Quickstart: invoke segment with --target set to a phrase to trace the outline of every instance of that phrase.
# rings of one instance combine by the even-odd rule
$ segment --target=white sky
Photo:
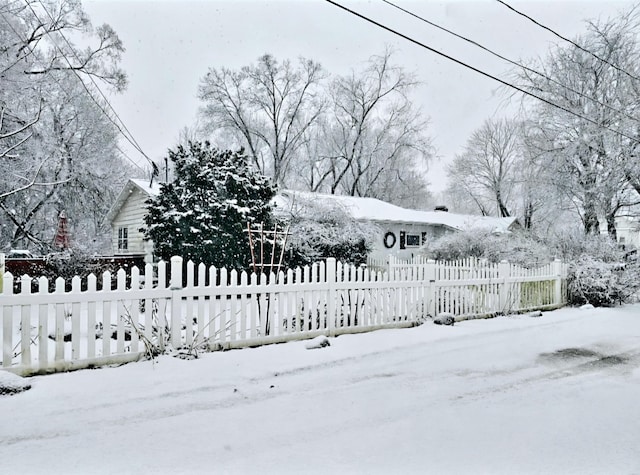
[[[193,125],[199,105],[196,95],[199,82],[210,67],[241,68],[267,52],[279,59],[305,57],[318,61],[331,73],[346,73],[389,45],[397,50],[395,62],[416,73],[421,85],[415,96],[416,103],[431,121],[430,132],[439,157],[431,166],[429,177],[433,191],[441,191],[446,185],[443,167],[462,147],[471,133],[488,117],[504,115],[504,96],[498,83],[367,23],[322,0],[242,0],[203,0],[198,2],[171,0],[85,0],[84,5],[94,24],[110,23],[123,41],[126,49],[122,64],[129,77],[128,91],[112,99],[112,104],[143,149],[154,161],[164,157],[167,149],[174,146],[182,127]],[[418,1],[396,0],[398,5],[471,39],[513,60],[544,56],[551,45],[562,41],[492,0],[460,1]],[[346,5],[443,52],[504,79],[509,65],[475,47],[408,16],[379,0],[359,1],[340,0]],[[513,6],[567,37],[583,32],[585,19],[609,17],[633,5],[628,1],[514,1]],[[132,149],[126,148],[133,159],[145,163]]]

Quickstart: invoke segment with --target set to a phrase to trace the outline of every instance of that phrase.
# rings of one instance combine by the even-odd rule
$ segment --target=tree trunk
[[[499,188],[496,191],[496,199],[500,216],[501,217],[510,217],[510,213],[508,209],[503,201],[501,191]]]
[[[533,222],[533,212],[534,212],[532,203],[527,203],[525,206],[524,212],[523,225],[525,229],[529,230],[532,228]]]
[[[611,239],[615,242],[617,242],[617,232],[615,220],[615,213],[611,213],[606,215],[607,227],[608,233]]]
[[[584,227],[585,234],[594,234],[594,235],[599,233],[599,221],[597,215],[596,209],[594,204],[590,202],[586,202],[584,206],[584,215],[583,219]]]

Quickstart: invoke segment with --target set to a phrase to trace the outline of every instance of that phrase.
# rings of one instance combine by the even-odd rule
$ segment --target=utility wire
[[[92,100],[109,120],[118,130],[121,134],[151,165],[153,170],[157,170],[157,165],[151,160],[141,147],[109,101],[93,77],[88,73],[89,79],[102,97],[106,104],[121,124],[121,126],[107,113],[91,92],[77,70],[73,66],[65,53],[59,46],[51,34],[47,32],[55,48],[59,51],[71,70],[76,76],[89,96]],[[69,47],[70,50],[77,60],[81,61],[73,47],[65,36],[62,31],[57,32]],[[44,24],[32,6],[29,0],[24,1],[39,22]],[[41,0],[39,4],[52,22],[56,21],[46,7]],[[128,156],[130,161],[134,162]],[[123,129],[127,132],[126,134]]]
[[[84,83],[82,82],[81,78],[77,77],[93,101],[104,115],[108,118],[115,127],[122,133],[118,125],[114,123],[112,119],[91,94]],[[0,14],[5,22],[21,42],[26,43],[27,40],[22,38],[20,34],[6,18],[0,11]],[[143,168],[127,155],[120,147],[116,146],[116,147],[126,159],[130,162],[141,171],[146,172]],[[72,96],[67,89],[66,89],[55,75],[51,76],[61,89],[70,97]],[[40,21],[39,17],[37,21]]]
[[[143,168],[130,157],[120,146],[116,145],[115,148],[131,163],[142,172],[146,173],[148,171]]]
[[[381,0],[385,3],[405,13],[430,25],[458,38],[475,46],[487,52],[496,57],[528,72],[536,75],[565,89],[571,92],[596,103],[615,112],[623,115],[632,120],[640,122],[639,118],[629,115],[628,113],[581,92],[536,70],[516,61],[510,59],[494,51],[475,41],[435,23],[388,0]]]
[[[102,91],[97,83],[91,74],[86,74],[95,87],[107,105],[129,135],[129,137],[126,136],[122,130],[118,127],[121,132],[134,148],[140,152],[147,160],[152,161],[144,152],[129,129],[126,126],[111,104],[107,97]],[[81,61],[75,50],[62,31],[57,31],[77,60]],[[53,41],[55,46],[60,52],[67,63],[74,73],[80,78],[79,74],[73,67],[65,54],[55,41]],[[39,2],[41,7],[52,22],[56,21],[41,0]],[[29,0],[25,0],[25,2],[38,20],[38,21],[42,22],[29,2]],[[84,82],[80,79],[83,85],[94,101],[96,102],[91,93],[86,86]],[[108,116],[111,121],[113,122],[112,118]]]
[[[606,129],[614,133],[629,139],[640,144],[639,140],[624,133],[618,130],[613,129],[594,120],[582,115],[544,98],[528,91],[479,69],[438,50],[404,34],[344,6],[332,0],[325,0],[325,1],[354,15],[376,26],[432,52],[471,70],[531,97],[595,125]]]
[[[547,26],[542,24],[530,16],[516,9],[502,0],[495,0],[515,13],[522,16],[532,22],[539,27],[548,31],[557,37],[571,44],[582,51],[590,55],[600,61],[610,66],[635,80],[640,81],[640,78],[632,74],[585,48],[579,44],[564,36]]]

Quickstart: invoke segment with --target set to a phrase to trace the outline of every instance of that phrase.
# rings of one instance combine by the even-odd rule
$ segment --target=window
[[[118,230],[118,250],[128,250],[128,228],[126,227],[120,227]]]
[[[418,234],[407,234],[406,236],[406,240],[405,242],[407,247],[418,247],[420,246],[421,236]]]

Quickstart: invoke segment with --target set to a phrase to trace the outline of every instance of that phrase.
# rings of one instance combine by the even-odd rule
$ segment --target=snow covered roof
[[[108,223],[112,222],[132,192],[137,189],[141,191],[150,197],[157,196],[160,191],[160,184],[156,182],[150,185],[149,180],[143,179],[129,179],[117,197],[114,203],[107,214],[105,219]]]
[[[286,208],[299,197],[303,200],[330,200],[344,208],[355,220],[385,223],[424,224],[442,226],[461,231],[476,229],[485,229],[497,232],[506,232],[511,230],[514,224],[518,224],[517,218],[512,217],[504,218],[456,214],[443,211],[426,211],[403,208],[374,198],[368,198],[284,190],[275,199],[276,205]]]
[[[157,196],[160,192],[160,182],[155,181],[150,185],[149,180],[143,179],[130,179],[129,181],[131,182],[141,190],[150,196]]]

